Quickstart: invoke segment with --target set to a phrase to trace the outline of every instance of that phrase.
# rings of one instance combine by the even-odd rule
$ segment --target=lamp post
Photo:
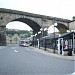
[[[34,40],[35,47],[36,47],[37,37],[37,33],[33,36],[35,37]]]
[[[46,43],[47,31],[49,29],[45,28],[44,29],[44,34],[45,38],[44,39],[45,50],[46,52],[46,49],[47,43]]]
[[[47,36],[48,32],[47,34],[48,29],[46,27],[44,30],[44,36]]]
[[[54,52],[52,53],[55,53],[56,42],[55,37],[55,27],[57,27],[57,23],[54,23]]]
[[[44,29],[42,28],[40,29],[41,33],[41,37],[43,37],[44,33]]]

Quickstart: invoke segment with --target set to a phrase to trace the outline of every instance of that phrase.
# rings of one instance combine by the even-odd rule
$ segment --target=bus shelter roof
[[[60,36],[59,38],[70,39],[72,39],[74,34],[74,40],[75,38],[75,32],[69,32],[71,33],[66,33]]]
[[[68,39],[72,39],[73,37],[73,33],[74,35],[74,40],[75,38],[75,32],[69,32],[71,33],[66,33],[62,35],[59,37],[60,36],[55,34],[55,37],[52,33],[50,36],[45,36],[41,38],[40,39],[40,40],[49,39],[56,39],[61,38]]]
[[[55,38],[56,39],[60,36],[55,34],[55,37],[54,34],[50,34],[52,35],[41,37],[43,38],[39,38],[42,40],[47,39],[54,39]]]

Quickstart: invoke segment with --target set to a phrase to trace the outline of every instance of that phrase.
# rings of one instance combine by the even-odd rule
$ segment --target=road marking
[[[19,52],[16,50],[14,50],[14,52]]]
[[[75,75],[75,72],[74,72],[70,75]]]

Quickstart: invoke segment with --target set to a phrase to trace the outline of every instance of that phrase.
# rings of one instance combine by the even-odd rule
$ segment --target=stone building
[[[6,36],[6,40],[7,44],[12,43],[10,44],[15,44],[19,43],[20,39],[21,39],[19,35],[18,34],[14,34],[14,35],[9,34],[7,35]]]

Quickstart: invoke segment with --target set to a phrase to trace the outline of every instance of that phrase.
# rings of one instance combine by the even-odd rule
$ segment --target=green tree
[[[24,30],[20,30],[10,29],[6,29],[6,34],[8,35],[9,34],[13,35],[16,34],[20,35],[21,34],[25,34],[26,36],[25,35],[26,38],[31,36],[32,35],[31,31]]]

